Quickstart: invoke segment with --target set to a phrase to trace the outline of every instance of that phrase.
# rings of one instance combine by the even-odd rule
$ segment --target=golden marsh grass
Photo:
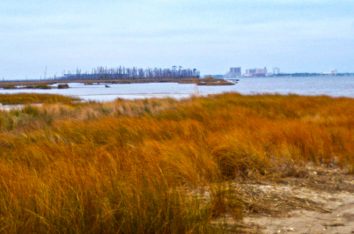
[[[227,213],[236,218],[242,217],[243,203],[224,183],[238,179],[272,179],[288,176],[296,176],[296,168],[310,163],[326,166],[339,166],[354,173],[354,99],[342,98],[268,95],[246,96],[235,94],[224,94],[208,97],[197,97],[181,101],[170,99],[153,99],[130,101],[119,100],[109,103],[74,103],[70,101],[40,101],[44,105],[40,107],[27,106],[21,110],[0,111],[0,232],[13,233],[209,233],[222,232],[222,228],[211,224],[212,220]],[[204,188],[208,190],[208,199],[199,195]],[[17,95],[6,99],[0,95],[0,100],[18,100]],[[48,96],[49,100],[64,100],[64,96],[58,99]]]

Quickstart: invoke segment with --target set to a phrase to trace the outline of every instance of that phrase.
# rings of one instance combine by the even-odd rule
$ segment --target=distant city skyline
[[[74,70],[78,67],[86,71],[98,66],[116,67],[120,65],[143,67],[170,67],[174,65],[197,68],[204,74],[224,74],[232,67],[238,66],[244,69],[256,67],[279,67],[282,72],[330,72],[336,68],[339,72],[354,72],[354,1],[346,0],[256,0],[252,1],[238,0],[128,0],[115,1],[81,0],[74,1],[34,0],[19,1],[1,0],[0,8],[0,78],[12,79],[39,78],[45,74],[49,77],[55,75],[60,76],[64,70]]]

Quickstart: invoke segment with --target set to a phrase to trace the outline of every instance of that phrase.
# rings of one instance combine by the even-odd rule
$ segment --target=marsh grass
[[[273,95],[243,96],[236,94],[224,94],[205,98],[193,98],[181,101],[170,99],[153,99],[130,101],[119,100],[109,103],[72,103],[70,98],[55,97],[47,99],[42,107],[27,107],[21,110],[0,113],[0,231],[10,233],[208,233],[223,232],[223,227],[212,225],[211,220],[229,215],[240,220],[245,204],[227,184],[231,181],[246,179],[271,179],[296,175],[295,168],[310,163],[327,166],[340,166],[354,173],[354,100],[345,98],[286,96]],[[209,195],[201,196],[192,192],[205,187]],[[1,99],[10,100],[30,100],[18,95]],[[34,97],[35,103],[44,97]],[[60,104],[54,100],[64,100]]]
[[[77,98],[59,95],[45,94],[36,94],[32,93],[26,94],[28,93],[23,93],[21,94],[0,94],[0,104],[7,105],[23,104],[50,103],[66,103],[66,104],[74,102],[80,100]]]

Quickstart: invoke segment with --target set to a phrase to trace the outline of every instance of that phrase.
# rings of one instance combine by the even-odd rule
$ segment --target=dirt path
[[[323,233],[354,234],[354,176],[348,175],[341,171],[336,169],[310,168],[307,174],[300,178],[285,178],[275,183],[251,184],[245,184],[241,186],[241,192],[245,194],[252,194],[247,216],[243,220],[245,227],[245,232],[252,233],[311,233],[316,234]]]

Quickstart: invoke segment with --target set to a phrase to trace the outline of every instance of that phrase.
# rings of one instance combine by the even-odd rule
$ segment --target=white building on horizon
[[[242,73],[242,71],[241,67],[231,67],[229,71],[224,77],[227,78],[234,78],[241,77]]]
[[[259,68],[247,69],[245,74],[243,75],[246,77],[266,77],[268,73],[268,71],[266,67],[262,68]]]

